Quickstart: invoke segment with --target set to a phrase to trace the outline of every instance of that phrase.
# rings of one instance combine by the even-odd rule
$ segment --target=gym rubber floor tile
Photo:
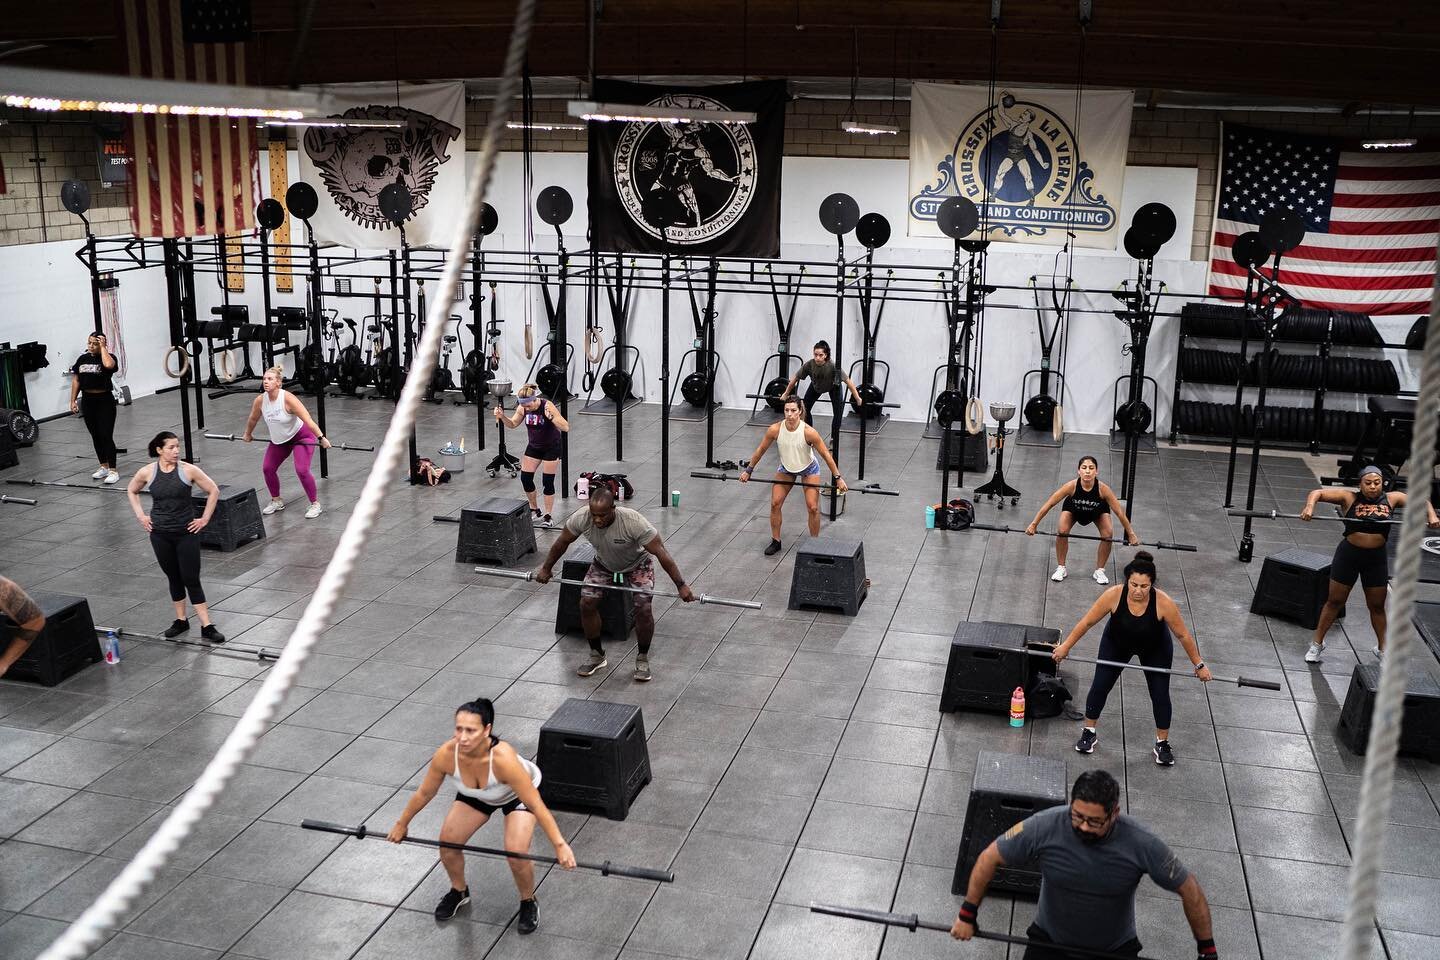
[[[400,663],[371,660],[357,666],[334,683],[330,688],[335,691],[396,700],[403,700],[435,675],[437,668],[409,666]]]
[[[499,939],[487,956],[486,960],[613,960],[619,953],[620,946],[553,935],[543,930],[548,920],[542,909],[541,923],[543,931],[525,936],[519,935],[513,927],[504,931]]]
[[[91,960],[218,960],[222,955],[217,951],[122,932],[115,935],[91,955]]]
[[[6,777],[0,779],[0,809],[7,811],[4,821],[0,823],[0,838],[12,836],[22,831],[31,823],[44,816],[72,796],[76,790],[66,787]]]
[[[935,739],[934,733],[919,728],[852,720],[847,725],[836,752],[839,757],[913,766],[923,768],[927,766]]]
[[[297,786],[305,778],[301,774],[243,763],[238,766],[223,792],[211,808],[212,813],[252,820],[256,819]]]
[[[1378,877],[1377,919],[1382,928],[1440,938],[1440,916],[1434,907],[1440,900],[1440,880],[1432,877],[1417,877],[1385,872]]]
[[[1335,865],[1249,856],[1243,856],[1253,908],[1257,911],[1343,922],[1346,898],[1335,896],[1335,891],[1347,889],[1349,868]]]
[[[898,690],[922,693],[939,693],[943,690],[946,668],[943,664],[880,658],[875,660],[865,681],[866,688]]]
[[[16,840],[92,853],[123,833],[143,822],[161,807],[159,803],[82,791],[70,797],[15,835]]]
[[[18,911],[37,899],[80,867],[91,858],[91,854],[10,840],[0,844],[0,877],[4,877],[4,883],[0,885],[0,909]]]
[[[64,932],[67,925],[59,921],[21,914],[11,918],[0,925],[0,956],[24,960],[37,956]]]
[[[358,695],[327,690],[320,693],[284,719],[291,724],[342,733],[360,733],[373,724],[397,704],[398,700]]]
[[[452,714],[434,704],[405,701],[398,704],[363,732],[367,736],[421,745],[431,750],[452,736],[454,731],[454,719]],[[516,717],[507,718],[506,725],[511,727]]]
[[[1402,770],[1392,783],[1392,796],[1387,822],[1440,830],[1440,812],[1437,808],[1435,799],[1421,782],[1406,775]],[[1344,820],[1353,819],[1357,813],[1362,777],[1328,774],[1324,778],[1324,784],[1337,814]]]
[[[25,913],[62,921],[74,921],[91,905],[127,865],[128,861],[107,857],[94,857],[40,898],[26,907]],[[121,915],[117,926],[124,926],[185,879],[189,871],[167,867],[158,871],[147,886]]]
[[[1332,954],[1338,947],[1344,927],[1343,923],[1257,912],[1254,916],[1261,949],[1266,960],[1307,960]],[[1370,947],[1367,956],[1370,960],[1384,960],[1386,955],[1381,946],[1379,934],[1372,929],[1367,934]]]
[[[514,678],[522,676],[539,658],[541,654],[535,650],[524,647],[513,647],[493,642],[477,641],[464,649],[455,658],[444,664],[446,671],[455,670],[495,677]]]
[[[745,740],[746,746],[773,748],[828,757],[833,756],[845,729],[845,720],[841,718],[814,716],[786,711],[767,709],[761,711]]]
[[[1186,957],[1196,949],[1193,934],[1186,923],[1178,896],[1155,898],[1141,895],[1136,902],[1136,924],[1138,936],[1144,946],[1143,955],[1165,957]],[[1216,906],[1211,909],[1213,932],[1217,943],[1226,943],[1226,957],[1233,955],[1244,960],[1260,960],[1261,956],[1255,933],[1254,921],[1250,911]]]
[[[317,730],[285,724],[276,724],[261,737],[248,761],[255,766],[268,767],[308,774],[313,773],[354,739],[354,735]]]
[[[236,725],[236,718],[205,712],[201,712],[191,717],[151,745],[150,749],[168,753],[182,754],[190,752],[209,756],[214,753],[225,740]]]
[[[764,921],[749,956],[750,960],[869,960],[877,955],[884,930],[878,925],[856,920],[816,914],[805,907],[777,903],[772,906]]]
[[[1222,760],[1228,764],[1237,763],[1300,771],[1319,772],[1309,739],[1302,735],[1224,726],[1217,726],[1215,730]]]
[[[1394,873],[1423,877],[1440,878],[1440,830],[1413,826],[1389,824],[1384,831],[1384,849],[1387,853],[1386,864]],[[1353,820],[1346,820],[1340,825],[1353,851],[1355,845],[1358,824]]]
[[[790,846],[733,836],[697,831],[691,833],[675,860],[672,868],[676,876],[675,886],[718,895],[735,896],[764,901],[773,896],[791,854]]]
[[[781,677],[766,704],[766,710],[797,713],[815,716],[848,719],[854,710],[863,680],[859,677],[842,683],[814,682],[792,678]]]
[[[830,766],[819,794],[823,799],[847,802],[856,802],[913,812],[918,806],[926,773],[923,768],[866,760],[837,757]]]
[[[264,883],[282,887],[293,888],[338,847],[344,838],[337,835],[305,830],[297,826],[257,820],[201,866],[197,872],[208,875]]]
[[[868,805],[817,800],[798,842],[798,847],[898,861],[904,858],[914,814]]]
[[[223,951],[231,946],[285,897],[286,891],[278,887],[195,874],[186,879],[142,914],[126,928],[130,932]]]
[[[312,893],[393,906],[400,904],[421,881],[436,863],[436,851],[425,847],[405,844],[397,845],[387,843],[381,835],[362,841],[349,840],[340,845],[298,885],[298,889]],[[394,818],[375,817],[377,831],[388,830]],[[418,836],[435,836],[439,832],[427,834],[417,825],[412,825],[412,832]]]
[[[925,812],[963,818],[966,814],[969,794],[972,786],[974,763],[967,772],[930,769],[926,777],[918,809]]]
[[[1345,865],[1350,864],[1350,855],[1339,825],[1333,815],[1316,815],[1254,808],[1235,807],[1235,821],[1242,852],[1251,855]]]
[[[1226,804],[1229,799],[1220,763],[1187,757],[1172,767],[1161,767],[1154,763],[1153,756],[1143,742],[1138,748],[1131,745],[1125,767],[1125,785],[1131,793],[1156,798],[1168,798],[1176,800],[1195,800]]]
[[[844,903],[866,909],[887,910],[893,902],[901,865],[897,862],[815,850],[795,849],[774,898],[777,903],[784,903],[808,908],[811,902],[827,902],[842,890]]]
[[[373,783],[385,786],[397,787],[407,782],[430,763],[431,753],[412,744],[362,736],[353,741],[316,771],[322,775],[340,779]]]
[[[679,780],[667,780],[656,777],[644,787],[631,805],[627,818],[638,822],[689,829],[694,826],[714,790],[713,785]]]
[[[213,605],[213,609],[217,618],[223,613],[239,613],[265,617],[273,616],[291,605],[303,595],[299,592],[251,586],[240,590]]]
[[[612,945],[617,949],[623,946],[656,890],[656,883],[601,876],[591,871],[554,869],[548,873],[538,892],[541,913],[540,928],[546,935]]]
[[[192,871],[222,848],[249,825],[249,819],[207,813],[196,824],[167,862],[167,867],[178,870]],[[111,858],[128,859],[133,857],[173,810],[173,807],[165,807],[155,813],[144,823],[125,834],[101,852]]]
[[[176,671],[177,665],[173,662],[147,662],[138,655],[147,651],[149,644],[122,637],[122,660],[117,664],[109,665],[103,670],[82,670],[63,681],[59,688],[64,691],[118,699],[133,697]]]
[[[748,742],[742,746],[720,784],[725,789],[742,793],[764,793],[793,797],[805,801],[812,800],[818,793],[831,763],[831,757],[798,753],[766,747],[753,746]]]
[[[173,801],[187,790],[204,769],[210,758],[206,755],[171,753],[151,747],[142,751],[112,769],[89,785],[88,789],[97,793],[121,797],[129,797],[163,804]]]
[[[291,893],[233,947],[237,953],[266,960],[290,960],[297,957],[330,957],[348,956],[358,949],[389,915],[388,908],[368,903],[360,903],[296,891]]]
[[[778,679],[774,676],[760,676],[722,671],[707,663],[705,667],[696,672],[679,697],[685,700],[758,709],[762,707],[773,691]]]
[[[51,690],[22,703],[17,709],[7,712],[4,717],[6,726],[45,734],[67,735],[120,706],[121,700]]]
[[[506,926],[512,923],[518,912],[518,896],[511,873],[505,861],[498,858],[483,856],[467,856],[465,868],[466,882],[472,892],[472,901],[463,907],[451,923],[461,920],[491,926],[497,939]],[[401,912],[413,912],[435,928],[447,926],[436,922],[433,917],[434,907],[451,888],[447,873],[437,861],[432,869],[404,901]],[[470,844],[496,847],[503,845],[503,838],[498,830],[491,831],[488,824],[470,840]],[[553,868],[542,864],[535,864],[537,893],[542,902],[542,925],[547,921],[544,903],[544,882]]]
[[[744,740],[747,731],[761,712],[753,709],[713,704],[677,702],[654,729],[654,733],[684,739],[729,744],[737,744]]]
[[[1321,815],[1334,813],[1327,789],[1332,778],[1315,772],[1288,770],[1226,762],[1223,766],[1228,793],[1232,804]]]
[[[686,841],[687,831],[674,827],[625,821],[612,821],[593,814],[571,839],[573,845],[582,850],[587,860],[600,861],[607,859],[617,862],[663,868],[672,863]]]
[[[1293,702],[1283,700],[1234,695],[1212,690],[1209,698],[1210,708],[1216,724],[1237,727],[1299,734],[1304,732]]]
[[[796,652],[783,674],[784,679],[839,685],[863,684],[874,662],[873,657],[826,653],[801,650]]]
[[[647,745],[653,777],[712,784],[717,784],[738,751],[738,744],[723,745],[686,740],[659,734],[651,734]]]
[[[794,656],[797,644],[786,644],[782,646],[758,644],[728,638],[714,650],[705,665],[706,670],[730,674],[778,678],[783,674]]]
[[[627,943],[627,947],[686,960],[745,960],[767,911],[767,903],[728,896],[717,896],[664,884],[649,904]]]
[[[862,690],[854,706],[854,716],[873,722],[889,723],[932,729],[939,723],[939,695],[867,688]]]
[[[445,957],[483,957],[503,932],[502,927],[473,921],[458,916],[443,924],[435,922],[433,918],[415,911],[400,910],[391,914],[354,957],[354,960],[414,960],[416,956]]]
[[[247,682],[223,699],[208,708],[206,712],[225,716],[238,717],[242,715],[260,688],[262,680],[254,679]],[[272,723],[287,720],[298,709],[308,703],[321,693],[319,689],[306,686],[296,685],[287,692],[271,718]]]
[[[1178,803],[1167,798],[1140,795],[1133,787],[1128,790],[1128,806],[1125,812],[1138,820],[1167,843],[1183,843],[1188,846],[1225,852],[1234,852],[1238,850],[1231,809],[1227,804],[1192,801]]]
[[[810,811],[808,804],[795,798],[764,793],[749,793],[726,789],[722,785],[708,802],[695,826],[697,830],[793,846],[801,834]]]

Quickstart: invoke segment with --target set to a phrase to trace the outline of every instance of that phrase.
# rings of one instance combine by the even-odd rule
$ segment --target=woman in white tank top
[[[490,699],[479,698],[461,705],[455,713],[455,736],[434,752],[424,778],[389,833],[388,840],[399,844],[407,837],[409,824],[434,798],[448,776],[454,783],[457,793],[444,820],[439,839],[444,843],[465,844],[498,810],[504,818],[504,848],[511,853],[528,853],[537,822],[550,840],[560,865],[568,870],[575,868],[575,856],[537,790],[542,776],[536,764],[518,754],[513,747],[493,735],[494,709]],[[439,856],[452,886],[435,909],[436,920],[449,920],[470,898],[461,850],[441,848]],[[538,924],[538,905],[535,899],[533,861],[507,860],[521,900],[517,929],[521,934],[533,933]]]
[[[782,420],[768,428],[746,469],[739,476],[741,483],[748,482],[754,469],[773,442],[778,448],[780,461],[771,495],[770,523],[772,538],[764,553],[772,556],[781,549],[782,507],[793,485],[803,486],[808,513],[808,526],[811,537],[818,536],[820,527],[819,495],[820,487],[820,458],[827,465],[836,481],[838,492],[844,493],[848,488],[822,437],[815,429],[804,422],[804,404],[796,397],[787,397],[784,403]]]
[[[310,502],[305,517],[310,520],[322,514],[317,487],[310,467],[315,446],[329,448],[330,444],[302,402],[283,388],[284,376],[282,367],[274,366],[266,370],[262,380],[262,393],[254,401],[242,438],[247,443],[253,441],[253,431],[260,419],[264,418],[270,437],[262,468],[271,501],[261,512],[267,516],[284,509],[284,501],[280,495],[279,468],[293,453],[295,471]]]

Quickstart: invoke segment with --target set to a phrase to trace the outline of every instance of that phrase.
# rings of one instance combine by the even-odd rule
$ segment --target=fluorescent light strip
[[[840,126],[844,132],[854,134],[877,135],[898,135],[899,131],[898,126],[884,124],[866,123],[842,120]]]
[[[757,122],[759,116],[752,112],[682,108],[670,106],[608,103],[599,103],[592,101],[570,101],[567,108],[570,116],[596,122],[647,122],[678,123],[685,122],[735,124],[748,124]]]
[[[587,129],[584,124],[537,122],[528,123],[513,120],[506,123],[507,129],[518,130],[527,129],[541,131],[583,131]]]
[[[1411,149],[1417,146],[1418,141],[1414,138],[1395,139],[1366,141],[1362,143],[1362,148],[1370,150]]]
[[[0,66],[0,96],[7,107],[48,111],[75,111],[151,115],[165,115],[298,120],[310,117],[322,117],[337,111],[332,96],[295,91],[153,79],[149,78]]]
[[[366,129],[402,129],[406,122],[398,120],[384,120],[364,118],[347,119],[343,118],[308,118],[295,120],[268,119],[263,121],[262,126],[279,127],[302,127]]]

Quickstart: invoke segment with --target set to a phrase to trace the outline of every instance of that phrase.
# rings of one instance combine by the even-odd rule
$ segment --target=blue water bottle
[[[935,507],[932,505],[927,505],[925,509],[925,529],[930,530],[935,528]]]
[[[102,653],[107,664],[116,664],[120,662],[121,658],[118,634],[115,630],[107,630],[102,643]]]

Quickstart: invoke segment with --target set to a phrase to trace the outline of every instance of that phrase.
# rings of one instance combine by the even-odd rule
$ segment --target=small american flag
[[[1245,290],[1245,270],[1235,263],[1230,249],[1237,235],[1257,228],[1266,212],[1289,207],[1302,217],[1307,232],[1301,245],[1282,256],[1279,281],[1308,306],[1378,315],[1427,314],[1436,267],[1437,236],[1440,232],[1440,153],[1385,153],[1343,149],[1340,139],[1226,124],[1222,131],[1220,183],[1212,241],[1209,291],[1212,296],[1239,299]]]
[[[133,146],[132,217],[136,236],[171,237],[242,233],[253,229],[258,145],[253,119],[141,114],[129,120]],[[146,0],[118,4],[123,19],[127,67],[132,76],[234,85],[246,84],[245,48],[239,43],[188,43],[182,29],[182,0]]]

